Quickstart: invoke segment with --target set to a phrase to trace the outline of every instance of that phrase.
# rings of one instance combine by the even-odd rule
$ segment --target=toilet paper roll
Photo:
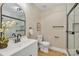
[[[33,29],[30,29],[29,32],[30,35],[33,35]]]

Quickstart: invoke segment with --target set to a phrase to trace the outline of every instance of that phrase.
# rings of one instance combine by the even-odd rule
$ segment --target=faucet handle
[[[14,33],[13,32],[12,36],[16,37],[16,34]]]

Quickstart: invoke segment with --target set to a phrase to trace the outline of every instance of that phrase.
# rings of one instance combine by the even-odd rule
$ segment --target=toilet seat
[[[45,41],[43,41],[41,42],[39,43],[45,46],[49,46],[49,42]]]

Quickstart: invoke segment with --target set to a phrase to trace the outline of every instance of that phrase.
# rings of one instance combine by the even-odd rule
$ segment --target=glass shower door
[[[75,49],[75,39],[74,41],[75,38],[73,25],[75,21],[74,18],[75,18],[74,15],[75,11],[73,10],[68,17],[68,51],[70,55],[75,55],[75,54],[74,51],[75,53],[74,47]]]
[[[74,33],[75,37],[75,55],[79,55],[78,51],[79,53],[79,5],[77,5],[77,7],[75,9],[75,23],[73,24],[75,35]],[[76,53],[76,51],[77,51],[77,52]]]
[[[79,54],[79,5],[77,5],[69,15],[68,18],[68,51],[71,56],[78,56]]]

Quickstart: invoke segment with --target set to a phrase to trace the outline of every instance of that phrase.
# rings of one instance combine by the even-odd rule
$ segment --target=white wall
[[[60,6],[55,6],[57,7],[53,8],[50,10],[42,14],[41,27],[42,25],[42,33],[44,37],[44,41],[45,40],[49,41],[51,45],[49,46],[53,47],[62,48],[66,48],[66,5],[64,4]],[[64,28],[54,28],[51,26],[64,26]],[[58,36],[60,38],[55,38],[55,36]]]
[[[18,5],[22,6],[23,10],[24,9],[26,17],[26,32],[28,37],[29,35],[28,36],[29,27],[32,27],[34,32],[34,34],[33,38],[37,38],[36,37],[38,33],[37,32],[37,22],[40,22],[40,13],[38,9],[34,6],[32,5],[34,4],[30,4],[26,3],[28,4],[20,4]]]
[[[44,37],[44,41],[45,40],[49,41],[51,45],[49,46],[52,47],[64,48],[62,49],[66,48],[66,42],[67,44],[66,37],[66,5],[65,4],[51,9],[45,12],[43,12],[41,13],[39,9],[38,9],[34,6],[31,4],[27,4],[26,7],[27,5],[26,12],[26,24],[27,30],[26,28],[27,32],[27,36],[28,36],[28,32],[29,26],[32,27],[33,27],[34,31],[34,39],[36,37],[38,33],[37,33],[36,29],[37,30],[36,26],[38,21],[39,22],[41,23],[41,31],[43,32],[41,32]],[[54,28],[51,26],[57,26],[55,25],[60,26],[58,25],[63,26],[65,27],[60,29],[58,28]],[[59,38],[55,38],[55,36],[59,36]]]

